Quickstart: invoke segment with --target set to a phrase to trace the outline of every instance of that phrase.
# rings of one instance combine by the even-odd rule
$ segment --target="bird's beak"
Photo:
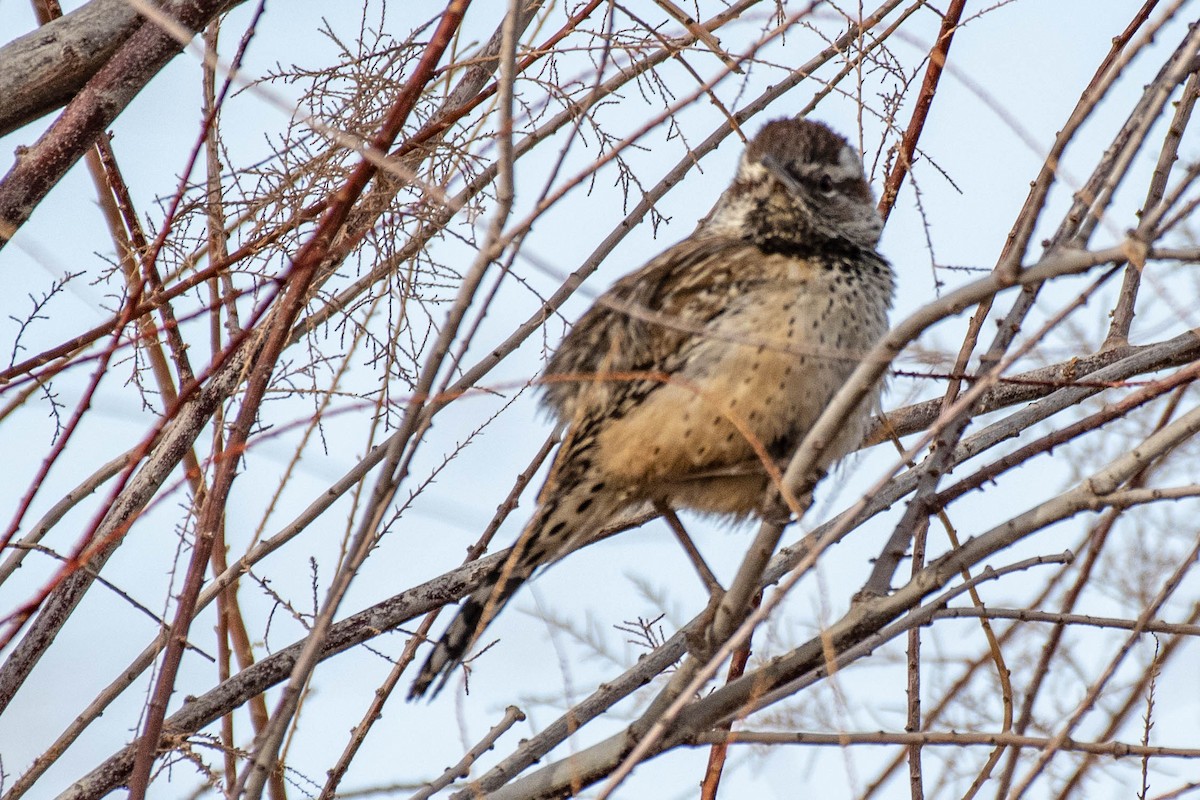
[[[762,157],[761,163],[775,179],[781,183],[793,196],[803,196],[803,188],[787,169],[783,162],[771,154],[767,154]]]

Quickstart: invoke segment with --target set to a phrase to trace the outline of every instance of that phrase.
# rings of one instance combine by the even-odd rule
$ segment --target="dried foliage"
[[[1199,442],[1198,149],[1192,117],[1200,85],[1200,31],[1194,2],[1149,0],[1085,20],[1087,4],[738,2],[391,4],[374,0],[322,12],[200,0],[134,5],[146,18],[62,11],[33,0],[48,34],[116,40],[68,90],[35,71],[10,74],[16,160],[0,183],[0,262],[8,280],[0,375],[0,446],[7,455],[0,581],[0,797],[100,798],[128,785],[131,796],[481,797],[644,796],[792,796],[799,785],[832,797],[1181,797],[1200,786],[1195,690],[1200,612]],[[859,144],[889,224],[883,244],[903,283],[892,330],[834,402],[782,474],[790,496],[804,496],[824,443],[880,375],[891,385],[864,454],[816,486],[816,504],[798,524],[695,536],[729,591],[717,614],[653,512],[622,521],[548,573],[467,665],[454,690],[423,706],[396,697],[442,608],[467,594],[523,517],[556,437],[539,446],[531,397],[541,361],[589,297],[679,237],[715,198],[747,133],[774,116],[825,118]],[[1029,85],[1024,63],[1057,64],[1042,54],[1013,55],[1012,36],[1052,21],[1072,64]],[[0,48],[0,65],[28,58],[27,36]]]

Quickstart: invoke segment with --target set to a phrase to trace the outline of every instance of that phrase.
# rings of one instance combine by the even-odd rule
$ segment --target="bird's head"
[[[863,248],[875,249],[883,226],[857,150],[822,123],[801,119],[782,119],[769,122],[747,145],[734,180],[706,222],[705,229],[752,240],[769,250],[798,250],[822,246],[834,239]]]

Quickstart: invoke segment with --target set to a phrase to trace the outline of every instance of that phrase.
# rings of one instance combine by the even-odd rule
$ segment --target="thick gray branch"
[[[866,641],[919,604],[926,597],[955,580],[964,568],[976,568],[985,560],[1026,537],[1081,512],[1108,508],[1108,496],[1122,505],[1133,501],[1111,493],[1143,466],[1200,432],[1200,408],[1196,408],[1146,439],[1139,446],[1111,462],[1072,489],[998,525],[938,559],[890,596],[869,598],[852,605],[843,618],[805,644],[690,704],[678,717],[668,736],[654,745],[648,755],[655,755],[690,741],[691,737],[726,721],[747,715],[794,693],[789,683],[828,666],[829,648],[841,654]],[[488,795],[495,800],[521,800],[562,797],[611,773],[632,750],[635,740],[628,729],[561,760],[550,764]],[[1156,495],[1148,493],[1140,500],[1153,501]],[[940,603],[926,610],[934,612]]]
[[[0,120],[0,135],[6,134],[65,105],[106,62],[137,28],[141,20],[126,0],[93,0],[85,5],[0,47]],[[245,0],[228,0],[220,7],[222,13]]]
[[[10,240],[44,197],[160,70],[184,49],[185,41],[154,23],[143,20],[70,100],[63,112],[35,144],[18,151],[15,163],[0,183],[0,247]],[[163,6],[163,13],[189,33],[200,30],[228,5],[229,0],[173,0]]]
[[[325,659],[392,629],[403,623],[460,597],[479,581],[480,576],[506,556],[508,551],[502,551],[388,599],[333,625],[324,643],[320,659]],[[236,676],[199,697],[189,699],[182,708],[164,722],[164,738],[193,732],[216,720],[231,709],[240,707],[252,697],[287,679],[308,640],[301,640],[244,670]],[[134,744],[124,747],[61,794],[58,800],[82,800],[101,797],[122,785],[128,777],[134,758]]]

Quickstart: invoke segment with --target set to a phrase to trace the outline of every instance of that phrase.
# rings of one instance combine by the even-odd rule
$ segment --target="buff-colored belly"
[[[669,384],[659,387],[621,419],[610,421],[597,438],[596,459],[611,478],[631,488],[632,494],[666,500],[677,506],[717,513],[743,515],[759,508],[766,482],[763,471],[745,468],[782,454],[779,449],[793,447],[817,418],[878,334],[873,328],[848,337],[838,317],[852,311],[842,303],[831,303],[827,292],[790,291],[743,296],[695,347],[686,363]],[[861,413],[837,444],[842,452],[858,443]]]

